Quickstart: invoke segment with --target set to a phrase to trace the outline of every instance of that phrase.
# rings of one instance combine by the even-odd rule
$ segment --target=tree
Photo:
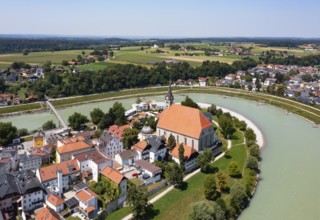
[[[25,128],[20,128],[22,129],[18,129],[17,132],[17,136],[21,137],[24,136],[28,135],[29,133],[27,129]]]
[[[42,129],[45,130],[50,130],[56,128],[56,124],[52,121],[54,120],[50,120],[46,122],[42,125]]]
[[[228,117],[224,114],[220,116],[218,121],[220,130],[224,137],[230,139],[235,131],[236,131],[233,126],[233,122],[231,118]]]
[[[61,64],[63,65],[61,66],[68,66],[68,61],[67,60],[63,60]]]
[[[109,114],[114,117],[114,123],[117,125],[122,125],[126,124],[125,109],[122,104],[123,103],[116,102],[112,105],[114,106],[109,110]]]
[[[114,124],[114,119],[111,114],[107,113],[105,114],[104,115],[98,124],[98,128],[101,130],[102,130],[109,127],[110,126]]]
[[[206,148],[202,153],[200,153],[197,159],[197,160],[202,172],[207,172],[209,168],[210,164],[211,161],[214,160],[214,157],[211,149],[210,148]]]
[[[245,207],[247,203],[247,199],[246,195],[245,190],[241,185],[237,184],[236,184],[231,188],[230,192],[231,198],[230,204],[232,208],[233,207],[236,211],[238,213]]]
[[[210,200],[215,200],[218,196],[217,188],[215,179],[215,175],[211,174],[210,175],[206,175],[204,182],[204,193],[206,198]]]
[[[140,104],[142,101],[140,97],[137,97],[136,104]]]
[[[238,165],[235,161],[231,161],[228,165],[228,172],[231,177],[237,177],[241,176],[241,172]]]
[[[229,178],[227,174],[225,172],[219,171],[216,175],[216,180],[217,178],[216,184],[217,182],[217,187],[220,191],[221,192],[228,192],[229,190]]]
[[[190,96],[187,96],[184,101],[181,102],[181,105],[190,107],[200,109],[200,108],[196,102],[195,102],[190,98],[188,97]]]
[[[184,148],[182,142],[179,146],[178,150],[179,156],[179,160],[181,169],[184,170],[185,159],[184,154]]]
[[[56,147],[52,147],[52,149],[50,155],[50,159],[51,163],[56,160]]]
[[[213,104],[207,108],[207,112],[209,112],[213,115],[216,115],[217,113],[217,109],[216,105]]]
[[[201,201],[194,203],[192,206],[192,213],[190,216],[191,219],[194,220],[213,220],[214,211],[212,206],[208,205],[205,201]]]
[[[139,141],[138,138],[139,130],[138,130],[134,128],[132,129],[128,128],[124,130],[123,137],[122,141],[124,146],[126,149],[130,149],[131,146],[135,144]]]
[[[73,115],[69,116],[68,121],[70,127],[75,130],[79,129],[80,127],[89,121],[87,117],[86,116],[81,114],[77,112],[76,111]]]
[[[170,135],[168,139],[167,148],[170,150],[168,151],[172,151],[176,145],[176,141],[174,136],[171,134]]]
[[[174,163],[168,163],[165,170],[166,170],[165,176],[168,181],[177,188],[180,188],[182,186],[183,180],[183,171],[178,164]]]
[[[90,112],[91,120],[93,124],[98,125],[100,121],[101,121],[105,114],[104,113],[100,108],[94,108],[93,111]]]
[[[14,126],[13,126],[11,122],[6,122],[8,123],[2,122],[0,122],[0,146],[5,146],[13,142],[11,141],[16,137],[17,133],[17,128]]]
[[[247,168],[254,170],[258,170],[259,164],[258,159],[254,157],[250,156],[249,156],[246,163]]]
[[[251,145],[256,142],[256,136],[253,130],[254,129],[248,128],[245,132],[245,138],[249,146],[250,145]]]
[[[143,188],[138,188],[136,185],[132,184],[131,184],[128,189],[127,196],[127,200],[128,204],[132,207],[133,217],[135,219],[144,219],[148,212],[149,205],[148,200],[147,193],[145,189]]]
[[[258,159],[259,159],[260,153],[260,149],[258,145],[257,144],[253,144],[250,149],[250,155]]]

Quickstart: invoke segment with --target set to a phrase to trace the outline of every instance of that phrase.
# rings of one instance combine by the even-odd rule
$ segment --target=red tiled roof
[[[125,129],[131,128],[130,125],[125,125],[121,126],[115,125],[113,125],[109,127],[108,132],[115,137],[119,138],[117,139],[122,139],[123,134]]]
[[[38,213],[35,215],[35,219],[38,220],[58,220],[60,219],[57,213],[52,210],[48,208],[43,208],[41,209],[40,209]]]
[[[174,104],[169,108],[164,110],[161,115],[157,127],[163,129],[176,133],[177,133],[194,138],[199,138],[203,129],[212,126],[212,124],[203,114],[199,109],[184,106],[175,104]]]
[[[101,174],[103,175],[117,184],[121,184],[120,183],[124,177],[121,173],[114,169],[110,167],[107,167],[103,170],[102,170]]]
[[[85,142],[81,142],[83,141],[79,142],[76,142],[64,145],[58,148],[57,147],[57,151],[60,155],[61,154],[77,151],[84,149],[88,149],[92,147],[91,146]]]
[[[187,145],[184,145],[183,143],[184,151],[184,155],[185,159],[189,159],[190,158],[192,154],[197,153],[197,151],[193,148]],[[171,152],[171,155],[176,158],[179,158],[179,145],[181,144],[177,144]]]
[[[69,161],[65,161],[58,164],[54,164],[50,166],[41,168],[39,170],[41,182],[45,182],[49,180],[56,179],[57,177],[57,171],[60,170],[62,171],[63,175],[69,175],[73,173],[80,172],[80,169],[76,160],[67,160]]]
[[[85,203],[89,200],[93,198],[97,198],[98,197],[96,193],[95,193],[91,190],[87,188],[86,189],[82,189],[82,190],[76,193],[76,197],[84,203]]]
[[[147,141],[143,140],[144,141],[141,141],[133,145],[132,148],[137,150],[138,151],[144,151],[144,150],[148,145]]]
[[[64,200],[61,198],[53,194],[50,194],[47,199],[47,203],[48,202],[53,205],[57,207],[58,206],[64,203]]]
[[[93,206],[89,206],[84,210],[88,213],[89,213],[95,210],[95,207]]]

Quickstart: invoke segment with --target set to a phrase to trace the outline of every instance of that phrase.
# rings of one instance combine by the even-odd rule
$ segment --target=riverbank
[[[247,127],[252,129],[255,132],[256,136],[257,143],[261,149],[264,146],[265,142],[264,143],[264,138],[262,132],[252,121],[240,114],[229,109],[223,107],[217,106],[216,107],[221,109],[224,113],[230,113],[230,115],[235,117],[239,119],[241,121],[245,121],[247,125]],[[202,108],[207,108],[207,107],[211,106],[211,104],[203,103],[198,103],[198,105]]]

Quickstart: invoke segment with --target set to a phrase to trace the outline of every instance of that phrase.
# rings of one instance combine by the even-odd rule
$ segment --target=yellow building
[[[46,145],[45,134],[45,133],[39,130],[34,134],[33,139],[34,147],[42,147]]]
[[[92,149],[90,145],[83,141],[81,141],[77,142],[71,143],[58,147],[56,153],[56,163],[60,163],[64,161],[66,161],[72,159],[72,156],[80,153],[89,151]]]

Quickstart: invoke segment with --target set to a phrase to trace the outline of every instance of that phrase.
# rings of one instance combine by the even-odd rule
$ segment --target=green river
[[[244,220],[273,220],[277,219],[281,220],[290,219],[320,219],[320,213],[318,209],[320,202],[320,193],[316,190],[320,183],[320,177],[317,165],[319,161],[320,149],[320,129],[313,128],[311,123],[295,115],[286,115],[286,111],[272,106],[266,105],[258,106],[256,102],[240,99],[228,97],[224,98],[220,96],[207,94],[188,94],[193,100],[203,103],[213,103],[219,106],[224,107],[239,113],[248,118],[259,127],[264,136],[265,145],[262,151],[261,174],[261,180],[258,186],[257,191],[251,202],[249,207],[242,213],[239,219]],[[44,113],[28,114],[0,119],[0,121],[10,121],[19,128],[26,128],[30,130],[37,129],[46,121],[52,119],[57,122],[53,115],[48,112]],[[94,108],[98,107],[105,111],[111,107],[114,101],[107,101],[99,103],[91,103],[58,110],[66,121],[68,116],[75,112],[79,112],[88,116],[90,111]],[[136,98],[120,100],[126,108],[130,108],[131,104],[135,102]],[[186,97],[183,95],[175,95],[175,101],[179,102]],[[155,96],[149,98],[158,101],[163,101],[163,96]]]

